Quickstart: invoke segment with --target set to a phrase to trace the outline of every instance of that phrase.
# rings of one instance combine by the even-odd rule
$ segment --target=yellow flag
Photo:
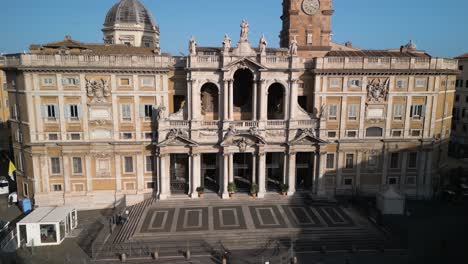
[[[10,177],[12,180],[13,181],[14,181],[13,172],[17,171],[16,170],[16,168],[12,161],[10,159],[9,165],[9,169],[8,173]]]

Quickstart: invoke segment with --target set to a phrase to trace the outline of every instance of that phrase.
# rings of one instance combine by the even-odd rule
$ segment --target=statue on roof
[[[259,42],[259,50],[261,55],[265,55],[266,54],[267,42],[265,37],[263,33],[262,36]]]
[[[195,38],[192,36],[189,42],[189,54],[192,55],[196,55],[196,46],[197,46]]]
[[[231,47],[231,40],[229,36],[227,35],[229,34],[225,34],[223,42],[223,49],[225,53],[229,52],[229,51]]]
[[[295,35],[292,40],[290,45],[289,50],[291,56],[297,56],[298,50],[298,43]]]
[[[244,19],[243,18],[241,25],[240,24],[241,28],[240,41],[243,42],[244,42],[248,41],[249,25],[248,21]]]
[[[408,44],[405,45],[406,48],[412,50],[416,50],[417,48],[416,44],[412,41],[414,40],[410,40]]]

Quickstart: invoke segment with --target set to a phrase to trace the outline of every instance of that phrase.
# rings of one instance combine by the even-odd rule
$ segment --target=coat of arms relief
[[[110,96],[111,94],[109,84],[107,80],[103,79],[95,80],[97,79],[86,79],[86,88],[88,97],[92,98],[91,101],[93,103],[100,103],[107,102],[106,98]]]
[[[388,78],[384,79],[376,78],[377,79],[373,79],[368,83],[367,88],[367,103],[383,103],[387,101],[389,89],[389,85],[390,81]]]

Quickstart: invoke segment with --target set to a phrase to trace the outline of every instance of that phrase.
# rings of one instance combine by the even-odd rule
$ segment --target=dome
[[[145,28],[158,29],[151,14],[144,5],[137,0],[122,0],[113,6],[107,13],[105,21],[104,26],[113,26],[116,24],[137,24],[144,25]]]

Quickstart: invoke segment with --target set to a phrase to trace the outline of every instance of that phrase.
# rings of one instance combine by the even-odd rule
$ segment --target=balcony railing
[[[418,57],[405,57],[401,58],[379,57],[327,57],[325,58],[316,58],[313,63],[309,63],[309,66],[316,69],[415,69],[438,70],[457,70],[457,60],[440,58]]]

